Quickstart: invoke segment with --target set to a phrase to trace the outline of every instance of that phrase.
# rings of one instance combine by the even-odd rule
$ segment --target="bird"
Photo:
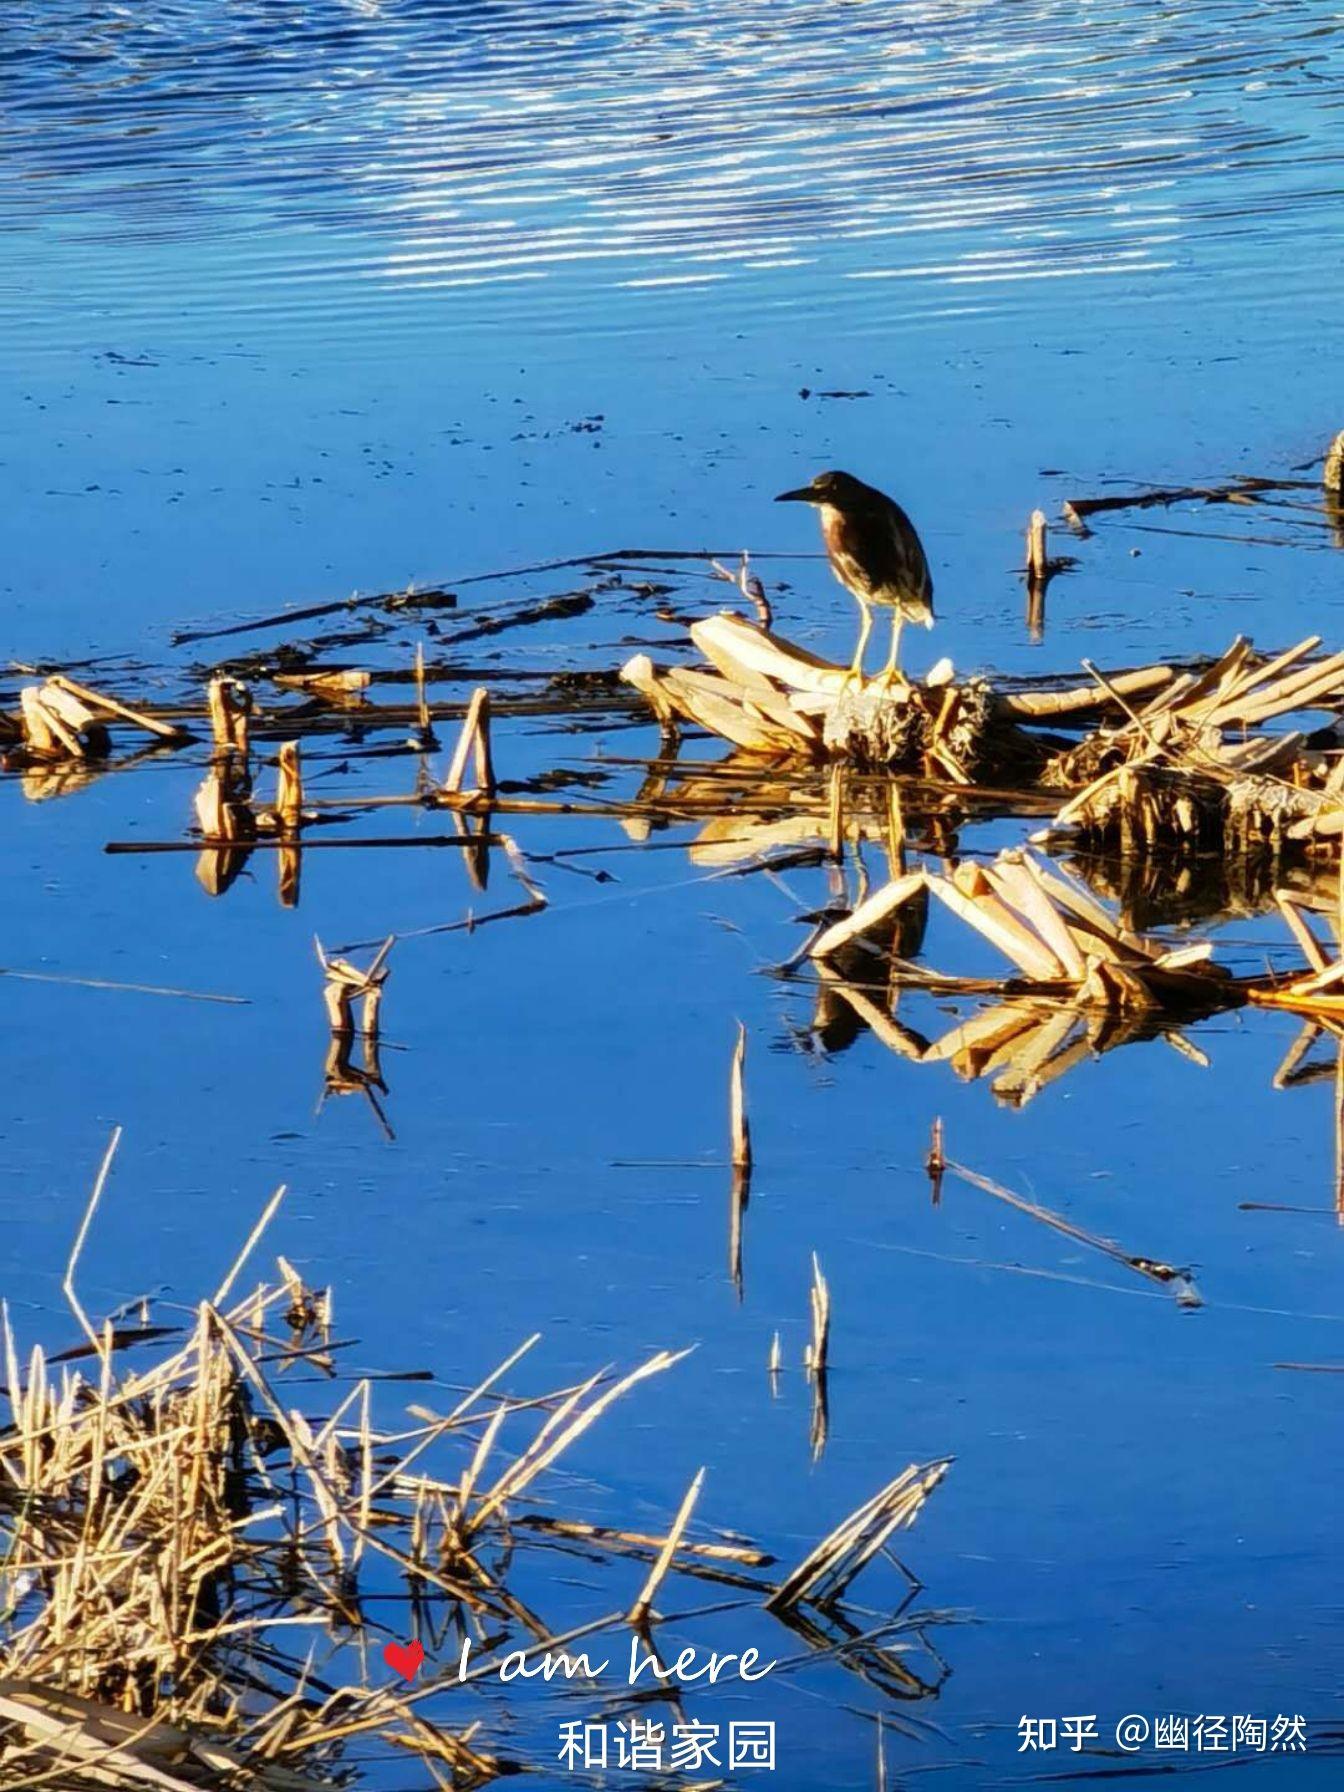
[[[842,471],[828,471],[818,474],[808,486],[780,493],[775,500],[807,503],[819,508],[823,538],[833,575],[858,601],[863,616],[856,653],[841,689],[862,678],[862,664],[872,625],[872,604],[887,606],[893,611],[890,654],[879,682],[889,691],[896,677],[901,630],[907,620],[930,628],[934,625],[933,584],[925,552],[912,522],[900,505],[881,491]]]

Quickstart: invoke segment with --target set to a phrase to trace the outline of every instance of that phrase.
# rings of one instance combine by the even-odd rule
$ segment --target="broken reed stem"
[[[825,1378],[828,1368],[831,1307],[829,1286],[820,1268],[815,1251],[812,1256],[813,1279],[810,1291],[811,1339],[805,1353],[805,1366],[809,1373],[819,1381]]]
[[[113,1131],[100,1166],[73,1245],[62,1284],[62,1290],[81,1328],[96,1353],[101,1353],[100,1341],[76,1295],[74,1283],[75,1271],[96,1211],[101,1199],[122,1135],[122,1128],[118,1125]],[[11,1375],[10,1380],[11,1394],[17,1393],[17,1384]]]
[[[912,1464],[834,1528],[777,1587],[766,1602],[767,1610],[789,1611],[805,1601],[817,1605],[831,1604],[840,1597],[861,1569],[880,1551],[898,1528],[909,1528],[952,1464],[950,1456],[924,1465]]]
[[[417,641],[415,651],[414,679],[415,681],[418,731],[422,739],[426,739],[432,734],[432,722],[427,699],[423,642]]]
[[[741,563],[736,573],[730,571],[715,557],[710,562],[712,570],[716,577],[736,586],[743,596],[752,605],[763,628],[770,629],[773,624],[772,610],[762,582],[750,569],[750,553],[744,549],[741,553]]]
[[[706,1472],[703,1466],[695,1476],[683,1498],[673,1523],[641,1591],[627,1616],[627,1623],[637,1628],[645,1624],[653,1611],[653,1601],[671,1566],[701,1491]]]
[[[940,1196],[942,1182],[947,1166],[947,1162],[944,1151],[944,1125],[941,1117],[935,1117],[932,1123],[929,1149],[925,1161],[925,1168],[932,1187],[933,1200],[936,1206]]]
[[[492,797],[496,793],[490,739],[490,697],[487,687],[479,686],[473,690],[449,767],[441,787],[443,794],[452,795],[461,793],[468,762],[473,756],[477,782],[474,794]]]
[[[753,1162],[749,1122],[746,1110],[744,1079],[747,1034],[744,1024],[739,1021],[736,1042],[731,1062],[730,1077],[730,1136],[733,1167],[740,1171],[750,1171]]]
[[[388,935],[367,967],[361,969],[344,957],[328,957],[319,938],[314,938],[315,951],[324,975],[324,999],[332,1032],[339,1037],[348,1038],[353,1032],[352,1007],[355,1000],[363,1001],[363,1011],[361,1032],[366,1042],[376,1047],[379,1031],[379,1019],[383,988],[388,976],[387,959],[397,936]]]

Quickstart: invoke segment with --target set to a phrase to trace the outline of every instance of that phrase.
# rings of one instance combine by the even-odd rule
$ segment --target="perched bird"
[[[823,538],[833,573],[860,604],[862,619],[858,644],[845,684],[862,677],[862,660],[872,627],[872,604],[887,606],[893,611],[891,649],[881,682],[888,690],[896,676],[901,627],[907,621],[934,626],[933,585],[924,550],[913,525],[901,506],[882,492],[839,470],[819,473],[809,486],[779,494],[777,501],[805,502],[819,508]]]

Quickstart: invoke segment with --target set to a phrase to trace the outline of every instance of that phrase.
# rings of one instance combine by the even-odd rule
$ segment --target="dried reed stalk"
[[[829,1286],[821,1270],[817,1254],[812,1254],[812,1280],[809,1296],[811,1323],[811,1338],[805,1350],[805,1367],[810,1374],[819,1379],[825,1377],[828,1367],[831,1309]]]
[[[753,1165],[750,1127],[747,1113],[744,1080],[747,1038],[745,1025],[739,1021],[736,1041],[731,1061],[729,1099],[731,1161],[734,1168],[749,1173]]]
[[[275,812],[281,830],[287,834],[296,834],[301,830],[303,818],[303,788],[300,741],[290,741],[281,745],[278,754],[278,776]]]

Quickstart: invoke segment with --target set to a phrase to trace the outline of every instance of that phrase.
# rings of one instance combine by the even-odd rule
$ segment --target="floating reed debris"
[[[1091,685],[1063,689],[1055,679],[998,688],[979,678],[958,683],[949,662],[940,662],[922,684],[853,683],[845,668],[823,661],[738,615],[720,614],[693,623],[690,635],[711,669],[655,665],[645,654],[628,661],[621,676],[644,695],[663,726],[693,723],[727,740],[745,754],[909,774],[975,795],[989,784],[1019,809],[1045,790],[1075,792],[1056,818],[1056,827],[1074,829],[1083,845],[1133,849],[1171,842],[1244,852],[1290,846],[1337,848],[1344,831],[1344,755],[1334,740],[1271,727],[1288,716],[1344,707],[1344,652],[1318,658],[1319,636],[1267,658],[1240,636],[1217,661],[1184,669],[1161,665],[1108,674],[1084,661]],[[827,840],[837,852],[845,826],[840,783],[831,784]],[[1059,737],[1058,728],[1100,724],[1080,740]]]
[[[1133,493],[1071,498],[1062,504],[1062,514],[1081,536],[1089,534],[1085,520],[1093,515],[1135,508],[1166,507],[1179,502],[1223,503],[1249,505],[1257,502],[1263,493],[1305,488],[1307,481],[1244,476],[1218,484],[1143,487]]]
[[[344,707],[359,702],[371,683],[371,675],[367,670],[318,667],[302,672],[276,672],[271,675],[274,683],[280,688],[298,691]]]
[[[24,686],[19,691],[20,712],[7,718],[4,733],[20,743],[24,752],[36,760],[102,760],[111,751],[110,725],[125,722],[160,741],[178,744],[190,738],[187,730],[59,674],[50,674],[42,684]]]
[[[1078,791],[1056,815],[1055,829],[1072,828],[1085,844],[1115,846],[1126,852],[1155,845],[1199,846],[1242,854],[1267,848],[1277,853],[1288,843],[1334,848],[1344,830],[1344,755],[1314,745],[1304,732],[1252,733],[1285,716],[1314,709],[1334,712],[1344,700],[1344,652],[1313,659],[1321,637],[1311,635],[1269,661],[1256,658],[1246,637],[1238,637],[1220,659],[1199,673],[1185,673],[1139,708],[1129,705],[1126,721],[1098,732],[1056,756],[1043,773],[1046,783]],[[1104,689],[1107,679],[1089,667]]]

